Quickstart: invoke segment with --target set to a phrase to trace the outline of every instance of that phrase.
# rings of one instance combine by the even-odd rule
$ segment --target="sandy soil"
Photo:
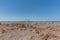
[[[3,25],[5,24],[0,25],[0,40],[60,40],[60,24],[50,24],[46,23],[34,24],[30,23],[32,24],[25,24],[19,23],[21,24],[9,24],[5,25],[7,24]]]

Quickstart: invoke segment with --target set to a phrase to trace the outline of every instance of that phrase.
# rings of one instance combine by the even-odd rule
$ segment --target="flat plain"
[[[1,24],[0,22],[0,40],[60,40],[60,23],[17,23],[5,24]]]

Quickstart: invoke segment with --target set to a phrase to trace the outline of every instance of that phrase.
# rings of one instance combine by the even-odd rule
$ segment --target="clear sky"
[[[60,21],[60,0],[0,0],[0,21],[29,21],[27,20],[34,21]]]

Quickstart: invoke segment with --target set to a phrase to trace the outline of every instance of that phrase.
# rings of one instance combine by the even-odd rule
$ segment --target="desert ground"
[[[1,24],[0,22],[0,40],[60,40],[60,23],[28,23],[30,24],[26,23],[19,23],[5,24]]]

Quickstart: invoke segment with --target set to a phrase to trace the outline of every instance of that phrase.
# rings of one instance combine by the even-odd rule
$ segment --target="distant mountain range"
[[[16,23],[60,23],[60,21],[0,21],[0,23],[5,24]]]

